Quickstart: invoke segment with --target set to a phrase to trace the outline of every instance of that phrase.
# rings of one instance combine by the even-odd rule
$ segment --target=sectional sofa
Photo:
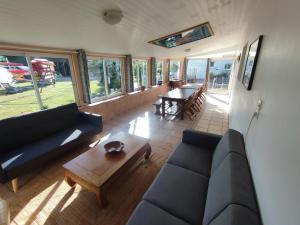
[[[165,164],[158,175],[129,219],[127,225],[234,225],[261,225],[261,221],[254,188],[246,154],[243,137],[239,132],[230,129],[223,137],[217,135],[187,130],[184,131],[182,141]]]

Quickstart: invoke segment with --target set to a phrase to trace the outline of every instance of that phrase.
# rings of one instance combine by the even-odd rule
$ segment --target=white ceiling
[[[57,47],[77,49],[82,48],[90,51],[108,53],[130,54],[138,56],[177,57],[177,56],[202,54],[220,49],[234,49],[239,41],[242,31],[256,6],[260,0],[0,0],[0,42],[4,42],[53,47]],[[171,49],[162,48],[146,43],[149,41],[207,21],[211,23],[215,36]],[[112,26],[104,23],[101,16],[104,10],[113,8],[122,9],[124,17],[120,24]],[[193,49],[188,54],[183,51],[187,48]]]

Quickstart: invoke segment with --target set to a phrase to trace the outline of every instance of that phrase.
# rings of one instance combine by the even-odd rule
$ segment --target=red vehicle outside
[[[30,62],[32,63],[32,68],[34,72],[34,76],[35,76],[38,82],[56,83],[55,82],[55,65],[53,62],[49,61],[46,59],[34,59]],[[5,62],[0,62],[0,66],[5,68],[12,74],[15,81],[19,82],[31,80],[31,76],[29,67],[25,66],[21,63]]]
[[[0,66],[6,68],[13,76],[16,81],[22,81],[28,79],[29,76],[30,78],[30,74],[29,67],[27,70],[26,68],[23,64],[19,63],[5,62],[0,62]]]

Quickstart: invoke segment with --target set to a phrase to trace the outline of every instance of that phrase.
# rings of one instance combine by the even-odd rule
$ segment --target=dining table
[[[177,88],[173,90],[172,90],[160,95],[159,97],[162,99],[162,111],[161,113],[162,117],[165,117],[166,113],[165,109],[166,101],[172,102],[176,102],[177,104],[180,108],[180,117],[183,121],[184,117],[184,107],[186,102],[197,90],[198,89],[188,88]]]
[[[186,84],[181,86],[180,88],[183,89],[194,89],[198,90],[204,85],[201,83],[188,83]]]

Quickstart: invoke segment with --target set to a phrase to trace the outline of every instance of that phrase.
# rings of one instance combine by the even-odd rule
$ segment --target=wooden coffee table
[[[65,180],[71,187],[75,187],[76,183],[96,194],[97,199],[100,205],[104,207],[107,203],[106,192],[109,185],[117,178],[129,169],[140,157],[144,155],[145,159],[149,159],[151,152],[151,147],[148,139],[128,134],[123,132],[119,132],[89,150],[63,165],[64,170]],[[122,141],[125,145],[124,152],[112,155],[107,154],[103,146],[110,141]]]

